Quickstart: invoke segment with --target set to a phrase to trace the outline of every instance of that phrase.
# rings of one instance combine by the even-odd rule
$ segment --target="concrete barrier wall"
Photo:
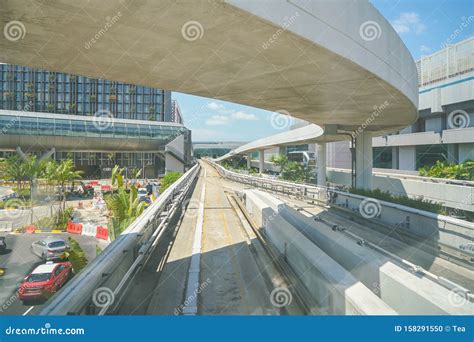
[[[367,246],[357,244],[357,241],[339,231],[334,231],[327,225],[290,207],[269,194],[261,191],[257,191],[256,196],[269,204],[275,216],[282,217],[285,222],[289,223],[292,229],[296,229],[306,237],[309,243],[315,244],[326,254],[370,289],[379,295],[381,299],[400,314],[410,315],[415,314],[468,314],[474,312],[474,304],[467,301],[461,305],[457,305],[453,298],[456,294],[432,280],[422,276],[413,274],[407,270],[393,263],[390,258]],[[407,302],[399,300],[406,297],[411,299]],[[297,234],[292,233],[290,237]]]
[[[392,309],[357,279],[297,230],[255,194],[253,190],[243,190],[246,207],[252,209],[251,215],[255,222],[262,222],[264,234],[270,243],[285,259],[314,298],[319,304],[319,308],[311,308],[314,314],[376,315],[391,314],[397,314]]]
[[[415,198],[420,197],[443,204],[448,207],[474,212],[474,186],[464,186],[462,181],[456,181],[406,175],[399,175],[374,172],[373,179],[373,187],[383,191],[387,191],[394,195],[400,195]],[[351,186],[351,175],[350,170],[329,168],[327,170],[327,181],[331,183]]]
[[[415,209],[388,202],[376,200],[371,200],[379,207],[378,214],[372,218],[373,222],[379,222],[385,225],[392,227],[398,231],[414,235],[424,240],[430,240],[436,248],[445,249],[445,252],[472,263],[471,258],[474,258],[474,254],[470,253],[465,247],[474,242],[474,224],[470,222],[449,217]],[[367,199],[363,196],[337,191],[333,191],[338,196],[332,201],[331,205],[346,209],[352,212],[360,214],[364,206],[363,201]]]
[[[462,264],[469,263],[474,265],[474,254],[471,249],[474,242],[474,224],[470,222],[391,203],[363,197],[351,193],[287,182],[269,180],[228,171],[216,164],[212,163],[222,176],[241,183],[300,197],[311,203],[315,201],[327,204],[326,189],[331,199],[330,205],[334,207],[343,208],[355,213],[359,213],[359,206],[363,200],[374,201],[380,205],[381,213],[378,217],[373,218],[374,222],[382,223],[388,227],[410,235],[421,240],[431,239],[431,246],[436,249],[429,252],[437,254],[438,249],[450,256],[463,260]]]

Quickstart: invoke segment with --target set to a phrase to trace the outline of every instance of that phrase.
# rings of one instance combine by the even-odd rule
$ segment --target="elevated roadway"
[[[366,132],[392,132],[413,123],[417,116],[417,71],[411,55],[388,21],[367,1],[310,2],[301,0],[262,2],[247,0],[168,2],[139,1],[97,2],[21,0],[4,2],[0,20],[1,27],[12,21],[19,21],[20,39],[14,36],[0,41],[0,61],[93,77],[145,85],[234,102],[265,109],[282,112],[319,125],[337,125],[338,130],[351,132],[363,127]],[[374,107],[389,103],[382,112],[372,115]]]
[[[315,306],[308,312],[306,307],[300,303],[294,278],[281,270],[276,259],[265,250],[236,201],[235,193],[251,188],[247,185],[232,182],[221,177],[212,166],[204,161],[196,187],[186,205],[186,210],[171,244],[163,243],[168,249],[166,257],[162,250],[152,257],[143,272],[137,277],[119,310],[119,314],[174,315],[220,315],[235,314],[251,315],[304,314],[328,314],[327,308]],[[312,205],[296,198],[272,194],[298,211],[336,225],[343,229],[399,257],[422,267],[438,276],[442,276],[472,291],[472,271],[430,254],[422,243],[400,240],[395,231],[389,234],[379,231],[371,224],[364,225],[350,220],[322,206]],[[290,288],[294,296],[291,305],[280,308],[272,302],[272,291],[282,287]],[[418,310],[407,305],[406,312],[414,313]],[[375,259],[381,256],[375,251],[371,255]],[[192,261],[196,254],[200,256],[197,263]],[[288,246],[293,245],[295,241],[288,241]],[[369,288],[377,294],[377,289]]]

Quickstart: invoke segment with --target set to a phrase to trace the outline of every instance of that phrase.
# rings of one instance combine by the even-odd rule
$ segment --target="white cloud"
[[[404,33],[413,32],[416,34],[420,34],[425,31],[426,25],[422,23],[418,14],[414,12],[404,12],[400,14],[398,18],[392,21],[392,25],[396,31],[396,32],[400,34]]]
[[[431,48],[425,45],[421,45],[420,48],[420,52],[425,53],[429,53],[433,50]]]
[[[229,118],[228,116],[218,115],[214,115],[212,116],[205,121],[206,125],[216,126],[219,125],[225,125],[229,122]]]
[[[253,114],[246,113],[241,111],[238,111],[231,114],[232,118],[238,120],[255,121],[259,119]]]
[[[221,104],[219,104],[215,102],[211,102],[207,104],[207,108],[213,110],[223,110],[225,107]]]

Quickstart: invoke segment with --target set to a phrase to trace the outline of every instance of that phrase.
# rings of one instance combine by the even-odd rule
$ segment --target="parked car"
[[[5,253],[7,249],[7,245],[5,239],[5,237],[0,237],[0,253]]]
[[[31,245],[31,249],[32,253],[37,255],[45,261],[47,261],[62,258],[65,253],[69,250],[69,246],[65,240],[51,236],[44,239],[36,241]]]
[[[146,188],[139,188],[138,191],[137,195],[138,199],[141,199],[147,196],[148,194],[148,192]]]
[[[69,280],[73,273],[71,262],[63,262],[59,263],[47,262],[47,263],[36,267],[23,281],[18,290],[18,295],[21,301],[25,301],[35,299],[48,298],[56,292]]]

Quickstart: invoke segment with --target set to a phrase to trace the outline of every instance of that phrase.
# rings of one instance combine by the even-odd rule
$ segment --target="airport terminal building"
[[[87,177],[107,177],[115,164],[131,169],[142,168],[146,177],[153,178],[168,171],[184,171],[191,160],[191,133],[183,124],[181,114],[176,112],[177,103],[171,101],[171,92],[161,89],[34,69],[16,65],[0,64],[0,156],[5,157],[15,153],[19,147],[22,151],[40,155],[54,148],[54,159],[59,160],[67,158],[73,159],[76,167],[84,171]]]
[[[424,56],[417,61],[419,93],[419,116],[417,121],[397,133],[373,138],[373,168],[395,169],[413,172],[426,165],[431,166],[438,160],[453,163],[459,163],[469,159],[474,159],[474,36],[456,44],[448,45],[442,49],[428,56]],[[351,168],[350,142],[346,141],[327,144],[327,166],[337,168]]]

